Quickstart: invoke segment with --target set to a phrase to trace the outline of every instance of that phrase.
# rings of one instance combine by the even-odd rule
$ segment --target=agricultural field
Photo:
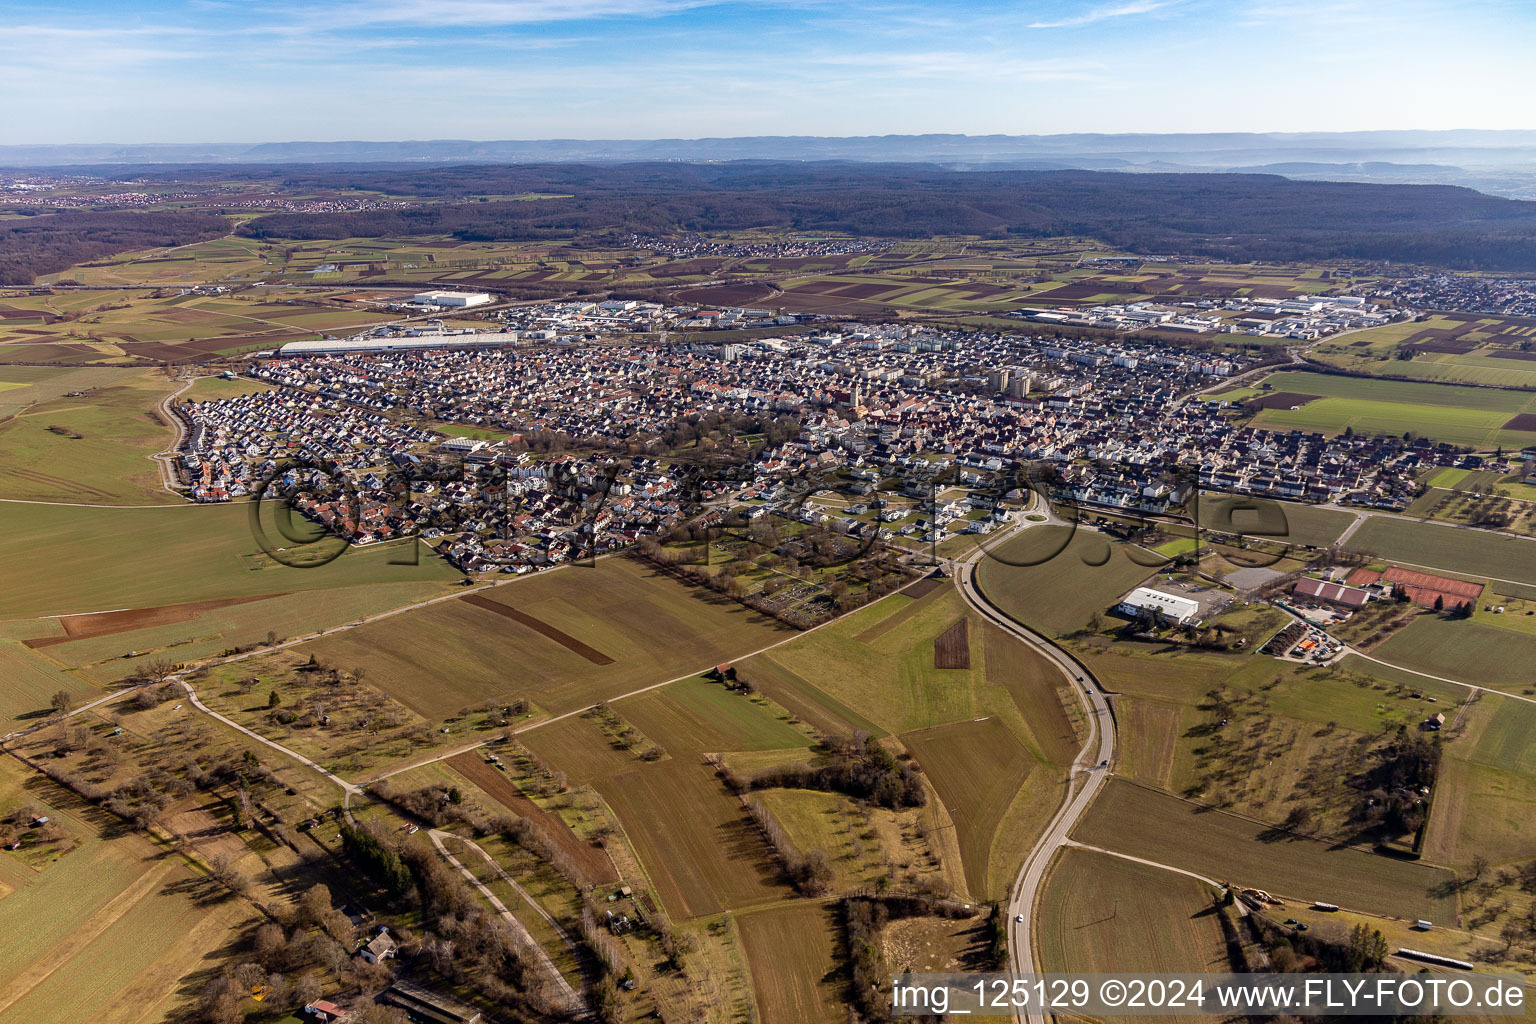
[[[334,589],[363,583],[452,582],[463,576],[424,549],[414,564],[394,564],[412,560],[411,542],[355,548],[323,565],[298,569],[271,560],[252,536],[250,504],[184,505],[144,508],[101,508],[0,504],[0,558],[24,583],[0,593],[0,619],[158,607],[162,605]]]
[[[1415,729],[1436,707],[1451,713],[1464,695],[1461,688],[1422,679],[1407,686],[1370,677],[1371,662],[1348,666],[1351,671],[1295,665],[1253,656],[1163,649],[1151,644],[1081,645],[1078,653],[1111,692],[1119,723],[1120,759],[1117,772],[1142,783],[1277,824],[1304,807],[1308,833],[1349,837],[1359,828],[1352,820],[1360,793],[1346,782],[1357,775],[1396,725]]]
[[[969,615],[954,588],[946,582],[930,587],[924,582],[737,666],[740,677],[809,723],[845,721],[855,716],[899,737],[925,771],[954,822],[968,886],[973,895],[1001,892],[1032,830],[1044,824],[1059,798],[1063,767],[1074,758],[1079,745],[1076,704],[1058,674],[1033,653]],[[964,617],[967,622],[969,669],[935,668],[935,641]],[[822,704],[810,694],[825,694]]]
[[[69,388],[68,395],[38,400],[37,384],[0,393],[0,402],[13,395],[33,392],[33,401],[0,420],[0,490],[13,499],[119,505],[167,504],[181,500],[163,487],[161,470],[150,457],[169,446],[175,434],[155,408],[177,385],[158,371],[146,371],[98,386]],[[52,386],[95,374],[98,370],[59,371]]]
[[[1466,871],[1476,855],[1498,866],[1519,862],[1536,855],[1536,839],[1527,827],[1536,814],[1536,750],[1529,741],[1536,724],[1536,704],[1484,693],[1455,723],[1460,734],[1447,746],[1424,843],[1425,857]]]
[[[619,819],[634,846],[663,906],[677,919],[688,919],[787,899],[789,892],[779,881],[780,873],[771,851],[737,799],[728,793],[712,768],[698,760],[688,758],[663,761],[597,780],[595,785]]]
[[[1082,629],[1156,571],[1156,556],[1137,550],[1138,558],[1153,565],[1139,564],[1128,556],[1125,546],[1093,531],[1050,525],[1031,528],[993,549],[980,562],[975,574],[978,586],[996,606],[1006,614],[1030,626],[1058,636]]]
[[[1359,332],[1325,342],[1312,351],[1313,359],[1353,372],[1384,376],[1491,386],[1529,388],[1536,384],[1535,354],[1530,351],[1536,340],[1536,318],[1438,311],[1407,322]]]
[[[285,342],[358,331],[396,317],[366,309],[327,289],[279,292],[251,287],[249,278],[227,295],[198,295],[184,289],[220,279],[223,260],[204,261],[192,247],[173,258],[138,258],[126,253],[116,265],[118,276],[136,276],[146,289],[72,289],[53,294],[0,297],[0,361],[26,362],[144,364],[203,362],[243,352],[276,348]]]
[[[1195,879],[1087,849],[1064,848],[1051,869],[1039,906],[1037,937],[1042,972],[1226,972],[1234,969],[1229,963],[1222,929],[1216,916],[1213,889]]]
[[[633,560],[617,557],[531,576],[468,596],[474,600],[450,600],[308,643],[300,649],[336,664],[365,667],[370,682],[428,719],[439,719],[458,709],[492,699],[521,697],[552,713],[570,711],[650,685],[693,673],[790,638],[794,631],[709,591],[681,584]]]
[[[1435,615],[1421,615],[1391,637],[1372,653],[1387,663],[1436,676],[1518,693],[1531,691],[1534,681],[1531,665],[1536,664],[1536,635],[1501,628],[1476,621],[1454,620]]]
[[[1389,516],[1371,516],[1345,543],[1345,549],[1399,564],[1442,570],[1500,581],[1536,586],[1536,541],[1500,535],[1485,531],[1455,529],[1451,527],[1420,523]]]
[[[1292,900],[1332,902],[1347,908],[1407,919],[1453,920],[1457,897],[1441,894],[1452,875],[1443,869],[1287,834],[1242,817],[1196,804],[1115,778],[1107,784],[1071,836],[1079,842],[1180,867],[1220,881],[1261,888]]]
[[[16,640],[0,638],[0,678],[5,682],[0,688],[0,722],[8,726],[48,712],[52,696],[62,690],[78,703],[95,696],[94,687],[80,677],[32,651]]]
[[[1279,544],[1321,548],[1331,545],[1355,519],[1354,514],[1341,510],[1320,508],[1312,505],[1213,492],[1202,492],[1198,502],[1197,516],[1200,526],[1213,531],[1237,533],[1253,541],[1271,540]]]
[[[64,1024],[86,1017],[96,1020],[170,1017],[186,1006],[210,951],[220,949],[258,922],[248,903],[221,898],[207,877],[141,835],[123,831],[116,820],[48,784],[19,783],[22,769],[8,757],[0,767],[0,799],[6,812],[25,802],[57,823],[66,838],[54,848],[66,851],[45,862],[26,864],[23,852],[0,851],[0,989],[0,1018]]]
[[[1536,443],[1536,422],[1516,419],[1536,410],[1536,395],[1515,391],[1422,382],[1346,377],[1301,371],[1280,371],[1266,378],[1263,385],[1292,396],[1292,407],[1262,409],[1250,420],[1251,426],[1279,430],[1300,429],[1334,435],[1350,430],[1357,434],[1398,435],[1406,433],[1448,443],[1491,449],[1496,446],[1515,447]]]
[[[818,903],[802,903],[787,907],[756,911],[739,916],[736,921],[742,946],[752,977],[752,988],[762,1024],[839,1024],[847,1019],[844,982],[836,968],[841,927],[835,905]]]

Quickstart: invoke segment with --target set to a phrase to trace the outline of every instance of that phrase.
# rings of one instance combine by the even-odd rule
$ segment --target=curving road
[[[953,565],[956,583],[965,602],[981,616],[1046,657],[1066,676],[1087,713],[1089,734],[1072,768],[1068,796],[1024,861],[1008,903],[1010,967],[1017,974],[1035,971],[1033,926],[1036,904],[1047,872],[1057,850],[1072,844],[1067,835],[1092,803],[1107,776],[1115,754],[1116,728],[1106,697],[1090,671],[1049,640],[1003,614],[991,604],[975,583],[976,566],[986,553],[981,548],[964,560]],[[1049,1016],[1034,1010],[1023,1010],[1018,1018],[1031,1024],[1044,1024]]]

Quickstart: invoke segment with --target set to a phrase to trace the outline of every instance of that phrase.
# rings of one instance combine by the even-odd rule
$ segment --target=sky
[[[313,141],[431,139],[627,139],[770,135],[1041,134],[1072,132],[1344,131],[1373,129],[1534,128],[1536,3],[1519,0],[960,0],[936,4],[887,0],[149,0],[74,0],[66,5],[0,0],[0,144]]]

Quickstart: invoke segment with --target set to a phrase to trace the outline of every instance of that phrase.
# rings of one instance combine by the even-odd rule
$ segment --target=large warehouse
[[[1135,590],[1121,601],[1117,608],[1120,613],[1133,617],[1159,610],[1166,619],[1181,625],[1193,620],[1199,613],[1199,603],[1191,599],[1143,587]]]
[[[484,293],[467,293],[440,291],[433,291],[415,294],[411,301],[416,304],[446,307],[469,307],[492,303],[492,295]]]

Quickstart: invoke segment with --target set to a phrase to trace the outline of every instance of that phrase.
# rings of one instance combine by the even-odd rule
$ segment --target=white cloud
[[[1059,19],[1032,22],[1028,27],[1036,29],[1071,28],[1085,26],[1108,20],[1150,13],[1173,5],[1179,0],[1131,0],[1127,2],[1097,7],[1082,14]]]

